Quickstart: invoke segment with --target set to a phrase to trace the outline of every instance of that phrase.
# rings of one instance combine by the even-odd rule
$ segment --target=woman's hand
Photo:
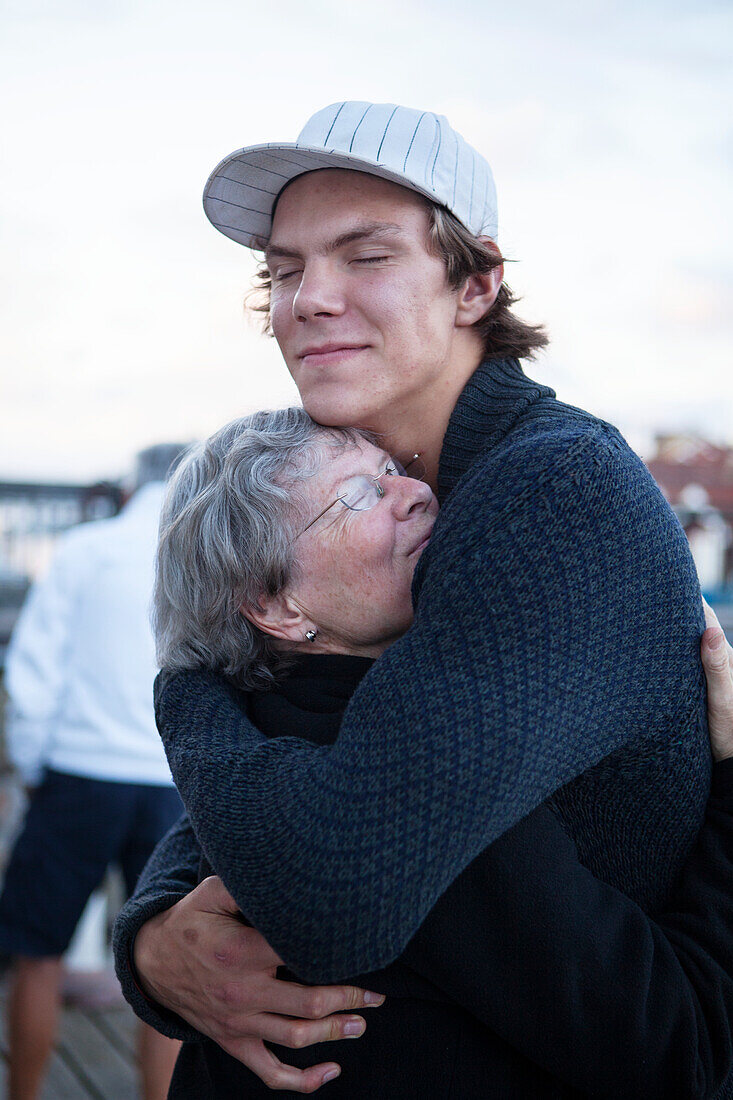
[[[304,1070],[283,1063],[264,1044],[268,1041],[297,1049],[315,1043],[359,1036],[366,1027],[364,1019],[353,1011],[380,1005],[385,997],[352,986],[307,986],[276,978],[280,959],[256,930],[241,923],[238,908],[219,878],[210,877],[174,906],[152,918],[138,931],[133,951],[135,969],[144,994],[179,1015],[220,1045],[224,1050],[250,1068],[269,1088],[310,1094],[341,1072],[338,1063],[323,1063]]]
[[[715,762],[733,757],[733,648],[727,641],[713,610],[703,600],[707,627],[702,637],[701,654],[707,682],[708,694],[708,719],[712,753]]]

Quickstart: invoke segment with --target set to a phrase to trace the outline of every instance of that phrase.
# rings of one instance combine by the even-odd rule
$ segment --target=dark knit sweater
[[[439,900],[397,964],[354,981],[387,994],[385,1006],[369,1014],[364,1038],[295,1051],[275,1047],[276,1056],[302,1067],[335,1058],[343,1070],[327,1094],[346,1100],[387,1095],[393,1100],[427,1097],[461,1100],[516,1097],[571,1098],[582,1093],[600,1097],[711,1098],[732,1065],[730,1013],[733,1008],[733,848],[733,760],[716,767],[716,786],[700,839],[685,867],[672,910],[652,922],[630,899],[595,879],[579,864],[574,846],[549,808],[541,806],[480,855]],[[304,657],[272,693],[233,697],[265,734],[300,736],[324,745],[334,741],[347,699],[371,663],[357,657]],[[171,1100],[268,1097],[272,1094],[252,1073],[209,1040],[184,1043],[171,1088]],[[156,856],[157,867],[181,858],[173,849],[183,839],[179,830]],[[216,814],[242,801],[241,791],[218,792]],[[181,874],[198,859],[199,848],[190,843]],[[151,889],[157,872],[150,866],[143,889]]]
[[[551,391],[528,380],[515,360],[483,362],[459,398],[444,439],[440,475],[441,512],[414,576],[414,626],[369,671],[348,707],[333,749],[285,738],[268,741],[202,673],[161,674],[157,686],[157,715],[173,773],[197,833],[214,865],[231,868],[224,882],[249,918],[296,973],[310,980],[334,980],[381,967],[397,957],[450,881],[490,842],[550,796],[583,861],[599,878],[618,887],[649,910],[663,903],[699,828],[710,781],[699,641],[703,620],[696,574],[683,532],[650,475],[613,427],[557,401]],[[210,793],[226,782],[247,794],[236,815],[212,828]],[[217,752],[202,747],[199,730],[210,729]]]

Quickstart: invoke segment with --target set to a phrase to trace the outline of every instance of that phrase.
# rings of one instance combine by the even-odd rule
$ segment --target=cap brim
[[[388,180],[422,195],[436,202],[440,201],[434,192],[413,183],[400,174],[365,158],[317,147],[299,146],[295,144],[263,144],[244,148],[227,156],[211,173],[204,190],[203,203],[206,216],[219,231],[239,243],[254,249],[264,249],[271,234],[273,209],[278,195],[289,182],[304,173],[326,168],[339,168],[364,172]]]

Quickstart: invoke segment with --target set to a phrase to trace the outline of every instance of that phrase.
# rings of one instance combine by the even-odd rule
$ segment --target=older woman
[[[733,765],[716,763],[715,790],[698,848],[690,856],[672,912],[650,919],[628,898],[590,875],[551,809],[542,806],[484,852],[444,894],[398,963],[358,981],[388,995],[361,1042],[335,1048],[344,1076],[330,1088],[331,1095],[408,1097],[569,1096],[575,1088],[606,1096],[712,1096],[730,1068],[733,997],[733,898],[729,889],[733,830]],[[155,614],[160,660],[167,671],[158,699],[163,738],[177,741],[180,783],[201,851],[185,822],[150,869],[142,890],[156,891],[156,873],[178,844],[181,882],[214,870],[237,899],[238,809],[247,794],[237,782],[237,724],[246,713],[269,736],[300,737],[329,746],[351,694],[379,655],[411,625],[411,578],[438,509],[428,486],[400,474],[400,466],[363,432],[318,427],[298,408],[234,421],[192,454],[173,479],[162,518]],[[268,1091],[248,1068],[193,1032],[179,1057],[171,1097],[267,1096]],[[331,869],[311,866],[302,875],[304,905]],[[275,1080],[279,1057],[262,1046],[259,1072]],[[324,1051],[317,1049],[286,1055],[302,1066],[311,1065]],[[282,1045],[299,1046],[297,1030],[282,1026]],[[351,1034],[361,1034],[364,1022],[356,1016]],[[410,860],[410,837],[403,837],[404,859]],[[733,750],[721,741],[717,756]]]

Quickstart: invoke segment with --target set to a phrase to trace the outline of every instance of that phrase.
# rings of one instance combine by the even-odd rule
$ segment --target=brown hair
[[[429,211],[428,244],[429,251],[444,261],[448,285],[457,290],[472,274],[484,274],[500,266],[505,261],[500,251],[492,242],[487,243],[472,234],[447,208],[425,200]],[[497,298],[490,310],[473,326],[482,339],[484,356],[489,357],[533,358],[536,352],[548,344],[548,338],[543,326],[528,324],[514,315],[511,308],[518,300],[506,283],[502,282]],[[265,331],[271,335],[269,307],[270,302],[271,280],[267,266],[263,263],[257,268],[255,288],[245,299],[245,305],[254,312],[263,314]]]
[[[472,274],[484,274],[498,267],[504,262],[504,258],[496,245],[484,241],[475,236],[445,207],[428,202],[430,210],[428,237],[430,251],[445,262],[448,285],[457,290]],[[506,283],[502,282],[497,298],[490,310],[473,326],[482,340],[485,357],[532,358],[538,350],[548,345],[548,338],[543,326],[528,324],[514,315],[510,309],[518,300]]]

